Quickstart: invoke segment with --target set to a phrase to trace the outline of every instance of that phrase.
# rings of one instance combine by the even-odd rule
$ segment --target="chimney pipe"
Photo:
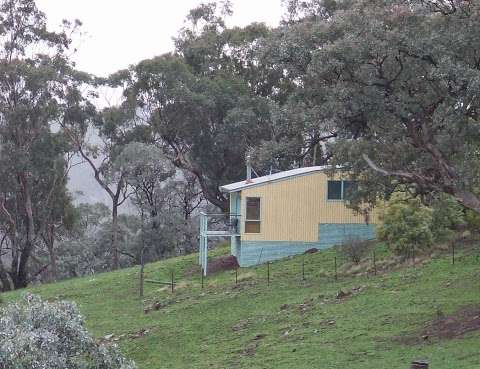
[[[246,160],[246,172],[247,170],[246,176],[247,174],[246,181],[248,183],[252,183],[252,171],[251,160],[251,156],[249,155],[247,155]]]

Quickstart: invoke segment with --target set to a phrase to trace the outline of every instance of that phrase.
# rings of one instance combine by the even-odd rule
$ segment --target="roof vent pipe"
[[[248,183],[252,183],[252,173],[251,156],[249,155],[247,155],[246,160],[246,169],[247,173],[246,182]]]

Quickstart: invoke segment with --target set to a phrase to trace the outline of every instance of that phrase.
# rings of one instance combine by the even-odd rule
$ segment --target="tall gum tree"
[[[124,105],[106,108],[99,113],[87,99],[82,102],[78,100],[69,108],[71,113],[61,124],[75,150],[91,169],[95,180],[110,198],[112,224],[110,246],[112,258],[112,268],[117,270],[120,266],[120,254],[118,236],[118,223],[119,209],[129,198],[132,194],[126,179],[127,172],[122,165],[116,165],[117,158],[121,155],[123,150],[128,143],[137,140],[143,140],[145,135],[142,127],[136,127]],[[88,132],[93,129],[98,136],[98,142],[91,142]],[[108,81],[100,80],[96,83],[103,86],[107,85]]]
[[[65,113],[64,106],[72,91],[78,87],[77,81],[84,77],[74,71],[67,55],[71,42],[70,36],[80,23],[63,22],[63,31],[57,32],[47,31],[45,15],[38,10],[33,0],[9,0],[0,2],[0,178],[1,183],[0,206],[0,220],[2,230],[1,251],[10,254],[11,268],[7,271],[0,258],[0,276],[4,289],[9,289],[11,280],[14,288],[26,287],[32,276],[30,265],[41,231],[45,226],[47,217],[42,210],[45,206],[51,206],[54,192],[65,187],[64,172],[66,165],[63,158],[65,152],[59,144],[45,146],[45,142],[53,142],[52,124]]]
[[[258,94],[251,73],[255,70],[249,62],[252,55],[251,45],[257,39],[264,36],[268,31],[264,25],[253,25],[244,29],[227,29],[223,18],[230,13],[228,3],[222,10],[217,9],[215,4],[206,4],[192,10],[188,17],[188,23],[176,40],[176,52],[140,62],[129,71],[126,85],[125,96],[132,100],[137,119],[149,126],[156,143],[177,168],[188,171],[196,176],[206,199],[224,211],[228,212],[228,199],[219,190],[219,185],[244,179],[245,155],[249,147],[255,146],[270,134],[268,127],[269,112],[267,100]]]
[[[385,190],[384,185],[406,184],[414,188],[418,194],[448,193],[467,208],[480,213],[479,181],[480,105],[480,58],[477,51],[480,47],[480,4],[476,1],[356,1],[310,1],[298,18],[292,17],[292,33],[296,24],[312,23],[310,30],[318,41],[299,88],[307,103],[315,108],[321,124],[332,127],[338,137],[332,146],[334,155],[331,163],[340,165],[356,174],[367,187],[365,195],[372,201]],[[291,1],[292,6],[305,2]]]

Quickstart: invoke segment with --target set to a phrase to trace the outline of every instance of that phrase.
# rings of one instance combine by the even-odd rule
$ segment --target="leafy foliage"
[[[97,344],[84,327],[84,321],[75,304],[67,302],[48,303],[33,295],[27,295],[22,303],[12,303],[0,311],[0,367],[12,369],[40,369],[44,368],[57,369],[92,369],[96,368],[109,369],[134,369],[137,367],[133,363],[125,359],[116,348]]]
[[[445,241],[451,239],[455,232],[455,230],[466,225],[466,220],[465,209],[454,199],[450,196],[443,195],[433,201],[432,206],[433,211],[432,216],[432,231],[436,241]]]
[[[67,176],[71,163],[70,148],[62,132],[53,132],[52,123],[72,118],[70,107],[83,100],[80,88],[89,82],[89,76],[75,71],[68,54],[71,43],[71,36],[79,26],[78,22],[64,22],[61,30],[57,32],[47,31],[46,17],[36,6],[34,0],[12,0],[0,2],[0,186],[1,190],[0,201],[0,281],[2,290],[24,287],[45,269],[50,267],[55,275],[54,259],[45,264],[32,261],[35,253],[46,248],[52,259],[54,254],[54,241],[57,230],[68,228],[70,221],[71,199],[66,190]]]
[[[389,246],[397,253],[405,256],[410,254],[413,248],[425,249],[433,245],[434,237],[432,230],[432,223],[433,219],[432,210],[424,205],[419,198],[413,198],[403,193],[395,193],[385,206],[384,212],[381,217],[381,223],[377,229],[379,239],[386,241]]]

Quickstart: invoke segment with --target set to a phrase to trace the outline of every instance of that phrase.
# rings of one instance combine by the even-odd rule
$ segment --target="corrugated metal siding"
[[[242,220],[245,220],[245,197],[261,197],[261,234],[245,234],[243,221],[242,225],[242,240],[249,241],[282,241],[305,242],[318,242],[318,225],[324,223],[349,223],[360,224],[365,223],[364,217],[357,215],[341,201],[327,201],[327,182],[328,178],[325,173],[318,172],[286,180],[272,183],[263,186],[247,189],[241,191],[242,203]],[[376,215],[372,213],[370,220],[371,224],[376,224]]]
[[[240,266],[245,267],[251,266],[275,260],[294,255],[301,254],[310,249],[315,248],[319,250],[342,244],[351,237],[366,240],[375,238],[375,229],[374,225],[360,224],[318,224],[318,242],[312,242],[274,241],[241,241],[240,252],[235,255],[239,261]]]

